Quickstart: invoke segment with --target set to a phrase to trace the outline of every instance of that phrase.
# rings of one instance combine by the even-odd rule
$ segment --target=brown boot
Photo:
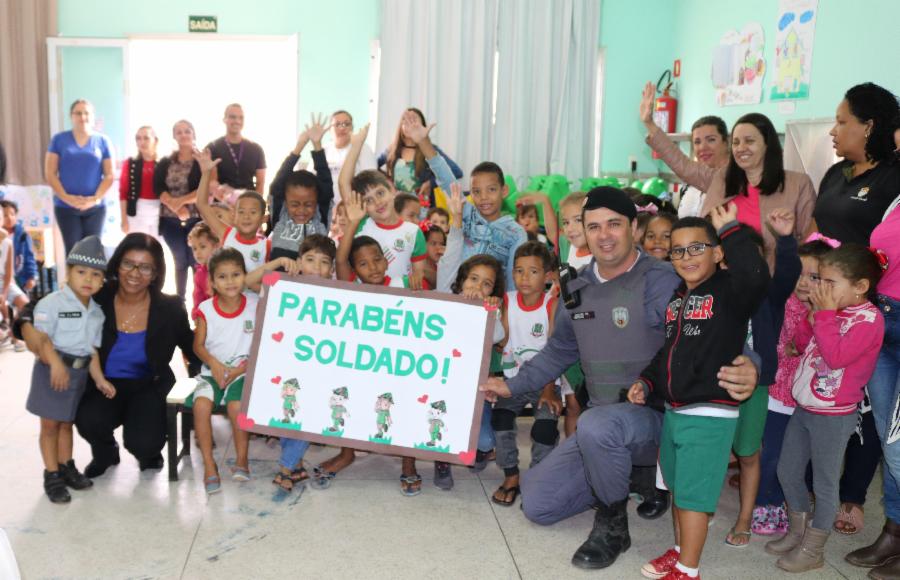
[[[821,568],[824,564],[824,547],[830,534],[830,530],[822,530],[812,527],[807,527],[799,546],[781,557],[775,562],[778,567],[788,572],[799,573]]]
[[[782,538],[770,541],[766,543],[764,548],[767,553],[780,556],[789,552],[800,545],[802,539],[807,525],[811,518],[811,512],[800,512],[788,511],[789,526],[789,530]]]
[[[886,519],[882,532],[872,545],[855,550],[844,557],[847,562],[855,566],[868,568],[884,566],[893,559],[900,557],[900,526],[889,519]]]
[[[874,580],[900,580],[900,558],[894,558],[884,565],[876,567],[869,571],[868,577]]]

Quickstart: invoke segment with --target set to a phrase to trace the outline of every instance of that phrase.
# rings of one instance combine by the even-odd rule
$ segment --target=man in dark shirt
[[[244,114],[240,104],[234,103],[226,107],[223,121],[226,126],[226,134],[207,145],[214,159],[222,160],[213,170],[209,189],[217,199],[227,200],[235,189],[243,189],[254,190],[263,195],[264,190],[266,165],[264,152],[258,144],[242,137],[242,132],[244,121]]]

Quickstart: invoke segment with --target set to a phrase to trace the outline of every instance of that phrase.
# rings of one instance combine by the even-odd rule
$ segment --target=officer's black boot
[[[580,568],[595,569],[605,568],[613,564],[619,555],[629,549],[631,544],[628,526],[628,518],[626,509],[628,498],[608,505],[598,502],[593,529],[588,538],[574,554],[572,560],[573,565]]]

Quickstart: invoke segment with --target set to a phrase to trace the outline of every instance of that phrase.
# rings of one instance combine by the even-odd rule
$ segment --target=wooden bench
[[[191,454],[191,439],[190,435],[193,428],[193,418],[192,407],[188,399],[195,389],[196,385],[196,377],[192,378],[186,377],[177,380],[167,396],[167,433],[168,473],[169,481],[178,481],[178,466],[182,458]],[[218,406],[213,409],[213,414],[228,415],[225,406]],[[181,413],[181,450],[178,449],[178,417]]]
[[[168,471],[169,481],[178,481],[178,464],[183,457],[190,455],[191,448],[190,435],[192,424],[192,409],[184,404],[196,387],[196,378],[182,378],[177,380],[167,396],[167,433]],[[181,413],[182,435],[181,433],[182,449],[178,451],[178,417]]]

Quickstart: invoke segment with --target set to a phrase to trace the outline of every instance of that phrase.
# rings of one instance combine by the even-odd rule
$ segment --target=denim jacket
[[[514,288],[513,276],[515,250],[527,240],[527,234],[512,216],[505,215],[492,222],[484,218],[471,203],[465,203],[463,209],[462,233],[464,238],[462,254],[462,261],[478,254],[488,254],[499,260],[504,268],[508,288]],[[450,192],[450,185],[455,179],[454,174],[440,154],[427,161],[437,180],[438,186],[446,192]]]

